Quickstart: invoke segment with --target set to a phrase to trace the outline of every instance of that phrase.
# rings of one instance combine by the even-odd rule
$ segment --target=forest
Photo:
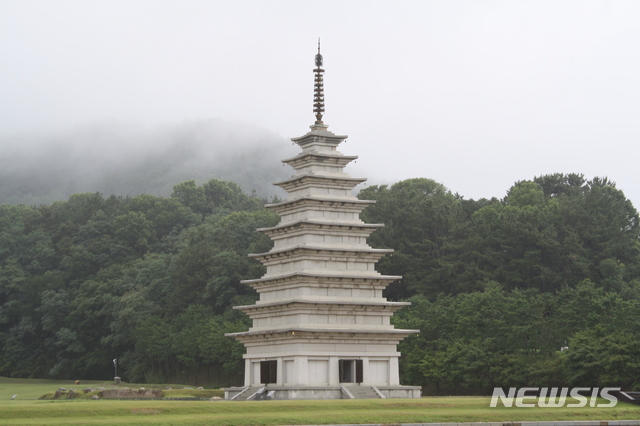
[[[615,185],[605,178],[586,179],[580,174],[552,174],[514,183],[502,199],[467,199],[426,177],[364,188],[357,197],[377,201],[360,215],[365,222],[386,224],[369,238],[371,247],[395,249],[376,265],[380,273],[404,276],[386,289],[385,297],[393,301],[411,301],[412,305],[397,312],[393,319],[396,327],[422,330],[400,343],[402,383],[423,386],[426,394],[488,394],[495,386],[611,386],[640,391],[640,232],[638,211]],[[223,333],[247,330],[251,321],[231,306],[252,304],[258,296],[239,280],[261,277],[264,267],[246,255],[269,250],[271,241],[254,229],[276,225],[279,216],[263,207],[268,200],[247,193],[236,183],[214,179],[200,185],[191,180],[175,185],[170,195],[104,196],[100,193],[77,193],[64,200],[36,206],[0,204],[0,376],[28,378],[109,379],[114,375],[112,359],[118,358],[118,373],[126,382],[185,383],[201,386],[240,385],[243,377],[242,346]]]

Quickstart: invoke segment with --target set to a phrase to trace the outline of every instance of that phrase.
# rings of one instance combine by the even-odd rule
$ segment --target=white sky
[[[350,173],[377,183],[415,177],[431,177],[467,198],[502,197],[515,181],[553,172],[580,172],[588,177],[607,176],[640,208],[640,185],[637,165],[640,154],[640,1],[480,1],[326,1],[256,1],[62,0],[28,1],[0,0],[0,135],[68,128],[90,122],[109,120],[154,124],[213,117],[256,124],[288,138],[303,135],[312,123],[313,73],[317,38],[321,36],[325,70],[326,121],[334,132],[351,136],[340,151],[361,156]]]

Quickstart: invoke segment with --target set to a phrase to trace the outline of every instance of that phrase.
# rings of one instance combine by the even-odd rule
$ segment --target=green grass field
[[[42,395],[55,390],[60,386],[81,388],[85,386],[105,386],[104,382],[82,383],[79,387],[70,382],[0,379],[0,424],[5,425],[174,425],[273,425],[365,423],[487,422],[496,421],[607,420],[640,419],[640,407],[619,402],[617,406],[612,408],[585,407],[581,408],[489,408],[490,398],[474,397],[429,397],[416,400],[389,399],[385,400],[269,401],[231,402],[226,401],[98,400],[72,400],[44,401],[34,399]],[[19,394],[15,401],[10,399],[13,394]]]

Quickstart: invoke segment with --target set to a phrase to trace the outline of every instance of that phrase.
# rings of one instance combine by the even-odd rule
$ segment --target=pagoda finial
[[[324,96],[323,77],[324,69],[321,68],[323,64],[323,58],[320,52],[320,39],[318,39],[318,52],[315,57],[316,68],[314,69],[315,77],[314,102],[314,111],[316,118],[315,125],[322,125],[323,123],[322,119],[324,111]]]

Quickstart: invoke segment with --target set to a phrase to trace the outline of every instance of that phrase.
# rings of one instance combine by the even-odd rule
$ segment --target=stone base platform
[[[421,398],[421,386],[378,386],[377,389],[387,398]]]
[[[224,388],[225,394],[225,400],[234,400],[238,401],[253,400],[280,400],[303,399],[349,399],[372,398],[421,398],[421,388],[417,386],[368,386],[364,385],[356,386],[277,386],[269,385],[262,387],[236,387]]]

